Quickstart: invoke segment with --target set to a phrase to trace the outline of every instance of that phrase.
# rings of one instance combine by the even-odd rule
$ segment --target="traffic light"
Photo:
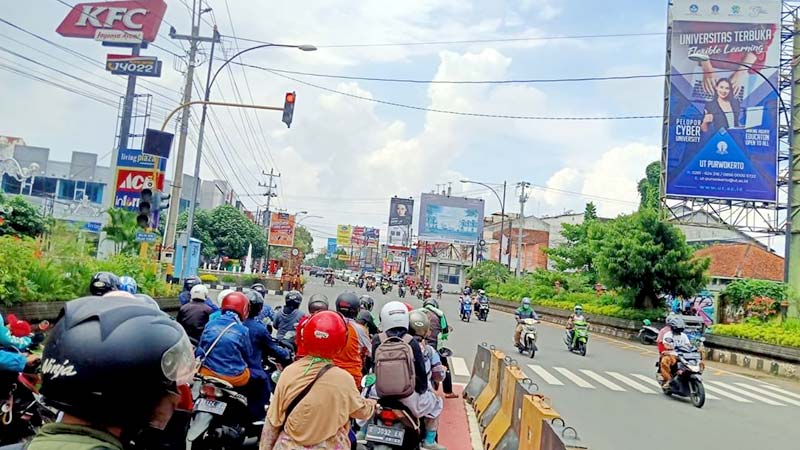
[[[170,205],[168,201],[170,200],[171,196],[170,194],[165,194],[157,190],[154,195],[153,206],[154,204],[157,211],[161,211],[167,209]]]
[[[295,92],[287,92],[285,95],[285,100],[283,112],[283,116],[282,121],[290,128],[292,122],[296,96]]]
[[[140,199],[138,207],[139,213],[137,217],[137,225],[142,228],[148,228],[150,225],[153,200],[153,190],[149,188],[143,188],[140,193]]]

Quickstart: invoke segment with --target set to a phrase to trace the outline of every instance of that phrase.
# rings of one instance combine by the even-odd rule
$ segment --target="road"
[[[457,296],[446,294],[440,303],[454,329],[448,345],[456,354],[452,366],[456,383],[466,383],[477,346],[482,342],[490,343],[515,358],[526,373],[540,388],[540,392],[552,398],[553,406],[578,433],[591,450],[672,450],[677,447],[741,449],[758,448],[797,448],[800,436],[797,420],[800,415],[800,386],[774,378],[756,379],[727,371],[725,366],[710,364],[705,373],[708,400],[702,409],[695,408],[688,402],[663,396],[654,381],[656,349],[591,334],[586,357],[568,352],[563,343],[563,328],[550,324],[539,326],[539,349],[534,360],[518,354],[512,343],[514,320],[510,314],[492,310],[486,323],[474,319],[468,323],[459,321]],[[363,291],[339,282],[332,288],[323,286],[320,279],[312,279],[304,292],[305,299],[315,293],[324,293],[332,301],[343,290]],[[398,300],[396,290],[385,296],[378,291],[371,294],[377,302],[373,314],[377,317],[382,305],[391,300]],[[268,304],[281,304],[281,297],[269,296]],[[404,300],[421,308],[421,301],[408,297]]]

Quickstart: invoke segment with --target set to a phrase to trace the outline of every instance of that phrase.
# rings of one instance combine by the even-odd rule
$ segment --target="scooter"
[[[672,369],[672,377],[668,385],[664,387],[662,385],[662,390],[666,396],[674,395],[690,399],[691,403],[698,408],[702,408],[705,402],[705,392],[702,377],[703,366],[701,362],[701,353],[696,349],[677,349],[678,362]],[[656,380],[663,385],[664,381],[658,369],[660,364],[657,362]]]
[[[477,311],[478,319],[482,321],[487,321],[488,316],[490,307],[488,301],[486,302],[479,302]]]
[[[400,285],[398,288],[398,293],[400,298],[405,298],[406,294],[406,288],[404,285]]]
[[[638,334],[638,338],[641,343],[645,345],[655,345],[659,332],[657,328],[652,326],[650,321],[646,318],[643,322],[643,325]]]
[[[192,396],[194,403],[191,417],[186,437],[186,450],[199,449],[236,449],[248,446],[256,446],[264,422],[252,422],[252,418],[247,406],[247,400],[244,395],[234,390],[233,386],[226,381],[216,378],[197,375],[192,385]]]
[[[536,344],[537,338],[537,333],[535,325],[539,323],[538,320],[531,318],[521,319],[520,323],[523,328],[520,337],[520,344],[517,348],[521,354],[529,353],[530,358],[534,358],[535,354],[538,349]]]
[[[44,424],[55,422],[58,415],[58,411],[46,405],[38,389],[40,378],[37,367],[26,368],[26,372],[21,373],[5,372],[0,373],[0,396],[0,439],[0,445],[6,445],[20,442],[36,434],[37,430]]]
[[[366,441],[366,448],[373,450],[389,450],[393,449],[412,450],[418,449],[425,435],[424,422],[415,417],[404,405],[397,400],[383,399],[378,399],[378,404],[373,417],[364,422],[357,423],[361,426],[361,438]],[[375,396],[373,388],[375,381],[374,375],[370,374],[362,378],[363,395],[368,398]]]
[[[391,292],[391,284],[387,283],[382,283],[381,286],[381,290],[382,294],[386,295],[387,293]]]
[[[565,343],[569,351],[580,354],[582,356],[586,356],[586,350],[588,339],[588,323],[584,321],[577,321],[573,323],[573,330],[567,330],[565,336]]]
[[[462,321],[469,322],[472,314],[472,307],[471,302],[467,300],[468,301],[462,301],[461,308],[461,312],[460,316]]]

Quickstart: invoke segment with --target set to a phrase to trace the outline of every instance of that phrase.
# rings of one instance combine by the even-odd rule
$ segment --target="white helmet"
[[[215,304],[217,307],[221,307],[222,300],[229,294],[235,292],[235,290],[231,289],[225,289],[220,292],[217,297],[216,300]]]
[[[208,290],[203,284],[199,284],[192,287],[190,291],[190,297],[192,300],[196,299],[200,299],[205,300],[208,295]]]
[[[397,301],[392,301],[385,304],[380,313],[380,320],[383,331],[384,331],[394,328],[403,328],[407,330],[409,327],[409,312],[407,307],[404,303]]]

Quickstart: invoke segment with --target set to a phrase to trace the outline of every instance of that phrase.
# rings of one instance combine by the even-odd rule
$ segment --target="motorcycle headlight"
[[[694,372],[698,372],[700,371],[700,367],[699,365],[695,365],[689,364],[687,365],[688,369],[689,369]]]

